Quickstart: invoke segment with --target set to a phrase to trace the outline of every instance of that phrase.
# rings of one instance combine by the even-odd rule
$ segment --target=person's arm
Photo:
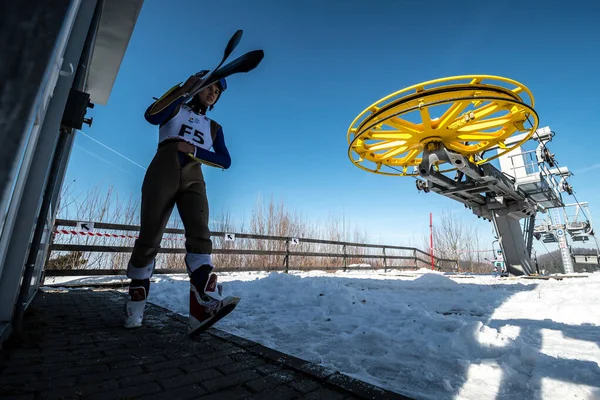
[[[207,165],[224,169],[228,169],[231,165],[231,158],[225,143],[223,131],[221,127],[218,128],[213,146],[214,152],[209,151],[201,148],[195,147],[195,153],[189,155]]]
[[[145,119],[150,123],[154,125],[161,125],[169,118],[175,114],[177,109],[179,108],[184,101],[183,95],[189,91],[201,78],[192,75],[184,84],[183,86],[177,85],[173,87],[162,96],[155,102],[148,107],[144,115]]]

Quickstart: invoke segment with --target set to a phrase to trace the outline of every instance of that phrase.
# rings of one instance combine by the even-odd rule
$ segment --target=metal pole
[[[289,273],[289,256],[290,258],[289,251],[289,246],[290,240],[289,237],[286,241],[286,253],[284,262],[285,264],[285,272],[286,274]]]
[[[434,263],[433,241],[433,228],[432,217],[432,213],[430,213],[430,251],[431,263],[431,267],[432,271],[435,270]]]

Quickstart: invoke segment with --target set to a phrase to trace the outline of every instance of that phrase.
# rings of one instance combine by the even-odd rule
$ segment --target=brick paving
[[[123,329],[123,295],[115,290],[92,289],[68,290],[51,289],[39,292],[27,311],[21,336],[14,336],[5,343],[0,355],[0,399],[211,399],[263,399],[274,400],[299,399],[410,399],[371,385],[213,328],[193,340],[187,337],[184,317],[153,305],[148,306],[144,327],[136,330]]]

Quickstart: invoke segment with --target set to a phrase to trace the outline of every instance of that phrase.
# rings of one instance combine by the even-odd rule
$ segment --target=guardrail
[[[342,258],[344,271],[351,269],[366,269],[362,267],[353,267],[348,265],[348,260],[355,259],[377,259],[382,260],[383,270],[394,269],[419,269],[419,262],[423,266],[432,266],[431,257],[428,253],[412,247],[372,244],[294,237],[262,235],[232,232],[211,232],[211,237],[217,237],[224,238],[228,235],[237,239],[244,239],[278,241],[285,243],[285,250],[240,249],[230,248],[213,248],[213,254],[254,255],[282,256],[282,266],[266,268],[270,270],[283,270],[287,273],[290,268],[290,259],[297,256],[310,257],[325,257]],[[50,253],[59,251],[68,252],[79,252],[128,253],[132,251],[133,247],[121,246],[54,243],[54,238],[57,233],[106,237],[118,237],[135,238],[137,236],[100,233],[96,230],[113,230],[129,232],[139,232],[139,226],[109,223],[93,222],[93,231],[62,230],[58,227],[76,227],[79,221],[58,219],[55,222],[53,239],[49,246]],[[46,269],[45,276],[72,275],[81,274],[81,270],[90,275],[120,275],[125,274],[125,269],[78,269],[64,270]],[[341,246],[341,252],[292,251],[291,246],[300,243],[308,243]],[[356,254],[348,252],[348,248],[364,248],[381,249],[381,254]],[[161,247],[158,253],[179,254],[186,254],[185,248],[169,248]],[[436,269],[441,270],[441,263],[455,264],[456,260],[439,259],[434,257],[434,264]],[[155,274],[185,272],[185,269],[156,269]],[[412,252],[411,256],[386,254],[386,250],[400,250]],[[411,264],[399,266],[389,265],[390,260],[410,260]],[[186,232],[182,229],[167,228],[164,234],[178,234],[182,235]],[[219,271],[225,272],[232,271],[239,271],[239,268],[219,267]],[[306,270],[323,269],[323,267],[304,266],[296,269]]]

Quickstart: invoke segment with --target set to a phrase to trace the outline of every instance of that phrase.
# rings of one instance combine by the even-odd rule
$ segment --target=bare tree
[[[455,261],[454,266],[445,265],[445,270],[455,266],[460,272],[478,272],[489,271],[489,263],[484,259],[491,256],[491,252],[488,254],[482,251],[480,237],[480,230],[478,225],[465,222],[465,220],[458,217],[455,213],[445,210],[439,216],[437,223],[434,220],[433,233],[434,258],[451,260]],[[423,249],[429,251],[430,245],[430,239],[429,234],[423,236]]]

